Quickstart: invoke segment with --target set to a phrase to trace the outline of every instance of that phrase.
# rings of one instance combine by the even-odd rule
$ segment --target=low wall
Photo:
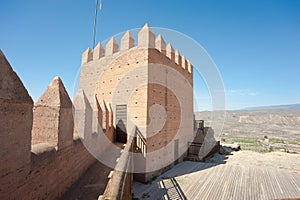
[[[119,159],[117,164],[116,169],[123,169],[122,171],[114,170],[112,175],[103,194],[99,199],[108,200],[131,200],[132,198],[132,190],[133,176],[132,172],[133,164],[133,158],[131,154],[129,153],[135,151],[136,147],[136,138],[134,134],[128,139],[128,140],[124,149]]]
[[[33,146],[31,157],[31,162],[30,171],[26,178],[26,182],[22,185],[17,188],[14,193],[9,194],[6,199],[18,199],[18,197],[22,197],[22,199],[55,199],[60,196],[83,174],[88,168],[91,165],[95,162],[95,158],[88,152],[82,143],[80,139],[74,140],[74,142],[72,146],[64,149],[60,151],[56,151],[54,147],[51,147],[46,144],[38,144]]]

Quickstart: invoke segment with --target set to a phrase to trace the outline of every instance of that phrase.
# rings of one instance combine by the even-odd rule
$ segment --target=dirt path
[[[300,154],[291,154],[283,152],[279,152],[261,153],[249,151],[237,151],[239,152],[235,152],[232,156],[228,156],[228,161],[227,159],[228,164],[240,166],[252,166],[268,168],[277,169],[284,169],[292,172],[296,172],[300,173]]]

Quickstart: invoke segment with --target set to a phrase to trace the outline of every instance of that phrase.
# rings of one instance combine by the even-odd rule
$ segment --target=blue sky
[[[205,48],[216,64],[221,74],[226,91],[226,109],[236,109],[264,105],[287,104],[300,103],[300,1],[277,0],[269,1],[244,1],[240,0],[214,1],[148,0],[103,0],[103,9],[99,14],[97,41],[102,41],[118,33],[134,28],[142,27],[146,22],[151,26],[169,28],[183,33],[194,39]],[[56,75],[61,77],[68,91],[72,93],[74,81],[81,62],[81,55],[84,50],[92,45],[93,20],[95,0],[79,0],[75,1],[67,0],[29,0],[25,1],[9,0],[0,0],[0,16],[1,20],[0,47],[22,80],[35,102],[45,90],[47,86]],[[209,108],[209,97],[206,90],[200,95],[203,102],[201,109]]]

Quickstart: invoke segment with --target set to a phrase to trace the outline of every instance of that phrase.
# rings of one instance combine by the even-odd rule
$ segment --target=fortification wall
[[[55,199],[61,196],[87,169],[91,164],[95,162],[95,159],[86,149],[74,128],[72,110],[72,103],[64,87],[62,82],[58,77],[54,79],[45,92],[35,105],[21,81],[13,70],[2,52],[0,50],[0,158],[0,199]],[[73,105],[78,108],[88,106],[86,100]]]
[[[60,197],[84,172],[96,160],[86,149],[84,145],[89,145],[94,156],[112,157],[104,153],[110,144],[99,145],[99,140],[103,139],[100,134],[102,129],[110,141],[114,141],[115,105],[119,103],[128,103],[128,108],[132,122],[128,124],[128,132],[138,124],[141,134],[140,138],[151,136],[152,132],[144,127],[153,121],[149,115],[151,104],[159,104],[166,108],[169,117],[157,136],[144,140],[140,145],[142,155],[160,148],[171,141],[177,128],[184,130],[189,136],[192,132],[193,123],[192,104],[192,93],[187,94],[188,106],[187,111],[182,118],[179,108],[181,99],[175,98],[175,93],[166,87],[156,85],[151,83],[152,78],[164,74],[152,69],[153,65],[162,64],[180,73],[191,86],[193,82],[193,67],[178,51],[174,51],[170,44],[166,45],[160,35],[156,37],[147,24],[138,34],[138,45],[134,47],[134,38],[127,32],[121,40],[120,50],[116,41],[112,38],[106,45],[106,51],[99,43],[93,51],[87,49],[82,56],[82,65],[80,79],[80,89],[72,104],[60,78],[55,78],[35,105],[18,76],[12,69],[2,52],[0,52],[0,165],[0,199],[54,199]],[[178,152],[175,148],[161,157],[155,158],[163,160],[176,152],[181,154],[185,146],[178,146]],[[142,180],[146,181],[156,174],[165,171],[166,167],[157,172],[142,174]],[[185,127],[178,126],[179,114],[181,119],[188,120]],[[181,90],[181,83],[173,80]],[[116,101],[112,101],[112,94],[120,96],[115,96]],[[153,90],[162,93],[157,96]],[[72,111],[73,107],[75,115],[74,119]],[[152,158],[145,162],[153,162]],[[177,139],[185,140],[183,136]],[[138,88],[134,88],[137,84]]]

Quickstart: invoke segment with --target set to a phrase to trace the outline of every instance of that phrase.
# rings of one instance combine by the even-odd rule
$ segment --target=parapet
[[[0,196],[7,191],[10,192],[15,192],[11,190],[16,188],[19,183],[25,182],[25,175],[30,171],[31,141],[31,132],[33,116],[32,112],[33,102],[26,89],[17,74],[15,73],[0,49],[0,164]],[[1,199],[6,199],[4,194]],[[17,171],[19,173],[13,173]]]
[[[113,127],[113,115],[112,108],[110,103],[106,102],[106,105],[108,113],[108,121],[107,119],[108,123],[108,127],[110,128]]]
[[[156,37],[155,44],[156,49],[158,49],[161,53],[166,54],[166,44],[164,40],[160,34]]]
[[[94,50],[93,51],[93,60],[96,60],[101,58],[105,56],[103,55],[105,55],[103,46],[100,44],[102,43],[98,43]]]
[[[60,78],[59,77],[55,77],[50,84],[47,89],[44,93],[39,99],[34,106],[33,113],[32,143],[34,145],[40,143],[47,143],[55,147],[59,150],[72,145],[73,141],[73,127],[74,125],[72,111],[72,103]]]
[[[107,110],[106,103],[105,104],[104,100],[100,100],[100,101],[97,99],[99,103],[99,107],[102,113],[101,124],[101,125],[105,132],[109,127],[108,123],[109,124],[108,120],[109,118],[108,108]]]
[[[148,25],[149,24],[145,24],[145,26],[139,31],[138,36],[138,45],[142,47],[151,48],[155,48],[155,35],[152,31]]]
[[[84,64],[101,59],[105,59],[106,57],[110,57],[115,55],[118,53],[122,53],[127,51],[133,48],[154,48],[174,62],[179,66],[188,71],[188,73],[192,73],[192,66],[190,62],[186,60],[184,56],[181,56],[178,50],[175,51],[170,43],[166,45],[166,43],[160,33],[156,38],[154,33],[148,25],[147,23],[143,28],[139,31],[137,41],[137,46],[135,46],[135,41],[133,37],[129,31],[126,32],[121,39],[120,44],[120,50],[118,44],[114,37],[113,37],[107,42],[105,50],[100,42],[92,51],[89,47],[82,55],[82,64]]]
[[[171,60],[175,62],[175,55],[174,50],[171,44],[169,43],[166,48],[166,56]]]
[[[134,47],[134,42],[135,42],[133,37],[132,36],[128,30],[124,35],[121,40],[121,46],[120,51],[124,51],[130,49]]]
[[[106,49],[105,54],[107,56],[113,55],[114,53],[118,52],[118,44],[113,36],[108,42],[106,45]]]
[[[78,134],[80,138],[85,140],[85,142],[89,142],[91,138],[92,132],[92,123],[93,111],[91,106],[83,90],[79,89],[74,99],[74,106],[73,110],[74,116],[75,127],[78,132]]]
[[[82,55],[82,64],[87,63],[93,60],[93,51],[92,53],[90,48],[88,48]]]
[[[181,57],[178,50],[176,50],[175,53],[175,63],[179,65],[181,65],[182,61],[181,63]]]
[[[33,102],[26,89],[18,76],[14,71],[1,51],[0,52],[0,160],[0,199],[17,199],[21,196],[25,199],[58,199],[96,160],[86,149],[81,140],[73,140],[74,124],[72,112],[72,103],[60,78],[55,77],[45,92],[33,107]],[[79,99],[75,99],[75,103],[79,111],[85,110],[82,127],[86,130],[83,143],[87,137],[91,137],[90,127],[92,110],[83,92],[78,94]],[[99,155],[106,151],[101,145],[102,151],[96,151]],[[92,59],[90,49],[87,53],[88,59]],[[50,176],[52,181],[48,182]]]

